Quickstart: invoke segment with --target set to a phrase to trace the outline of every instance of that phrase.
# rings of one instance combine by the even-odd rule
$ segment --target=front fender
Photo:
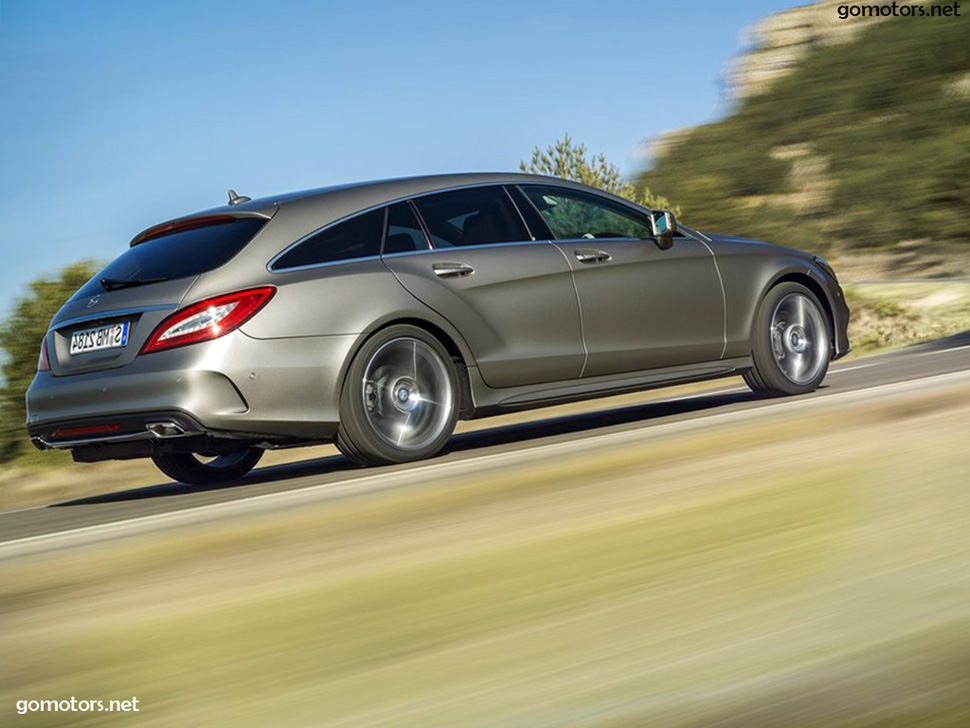
[[[837,281],[812,259],[799,252],[773,246],[753,246],[740,243],[732,245],[723,243],[715,251],[724,282],[727,317],[726,333],[727,343],[725,358],[749,355],[751,351],[750,340],[755,317],[762,301],[769,290],[782,281],[791,280],[801,283],[814,292],[826,309],[834,335],[834,358],[840,358],[850,351],[847,333],[849,313],[842,290]]]

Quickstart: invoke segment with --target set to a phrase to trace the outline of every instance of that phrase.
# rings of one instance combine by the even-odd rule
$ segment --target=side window
[[[305,240],[278,259],[273,266],[273,270],[335,262],[380,255],[386,208],[381,208],[355,217],[326,229]]]
[[[484,187],[459,190],[432,195],[413,200],[429,231],[435,248],[527,241],[531,239],[518,213],[501,187]]]
[[[411,205],[407,202],[400,202],[388,207],[387,229],[383,249],[383,254],[390,254],[427,249],[428,245],[425,235]]]
[[[646,214],[642,215],[619,203],[591,194],[560,187],[526,185],[523,190],[539,212],[557,239],[630,238],[648,239],[652,237],[650,224]]]

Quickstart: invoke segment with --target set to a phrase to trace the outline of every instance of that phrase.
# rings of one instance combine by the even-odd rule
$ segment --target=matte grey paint
[[[570,270],[558,249],[545,241],[444,249],[417,254],[388,257],[385,262],[408,291],[451,322],[462,332],[474,355],[482,377],[490,386],[498,388],[570,379],[580,377],[584,359],[579,310]],[[433,265],[458,262],[472,268],[475,273],[462,277],[441,278],[434,274]]]
[[[724,310],[721,285],[712,253],[702,242],[688,238],[679,238],[670,250],[661,250],[656,244],[639,240],[595,240],[555,241],[573,270],[585,325],[585,344],[589,355],[583,374],[589,376],[655,369],[676,364],[687,364],[718,359],[723,348]],[[582,262],[577,254],[586,249],[605,252],[609,260]]]
[[[471,174],[411,178],[342,186],[249,201],[190,215],[243,214],[271,218],[249,244],[224,266],[196,277],[106,292],[91,306],[88,297],[71,299],[54,317],[47,335],[52,371],[38,373],[27,394],[28,426],[32,435],[54,426],[136,412],[175,411],[186,413],[212,433],[252,433],[261,437],[315,440],[332,436],[339,418],[339,401],[349,361],[371,333],[395,321],[409,321],[442,333],[465,366],[468,391],[462,412],[469,416],[724,375],[750,368],[750,329],[760,298],[784,276],[798,276],[816,287],[833,316],[837,357],[847,353],[847,310],[838,285],[804,252],[733,238],[689,233],[664,252],[651,241],[538,241],[407,253],[271,273],[267,263],[295,241],[342,219],[383,204],[455,188],[484,185],[542,183],[589,190],[575,183],[529,175]],[[265,284],[279,288],[274,300],[240,329],[217,340],[139,356],[138,352],[153,330],[172,310],[215,295]],[[128,347],[69,357],[70,333],[121,313],[133,322]],[[447,262],[472,267],[470,276],[438,277],[433,267]],[[608,261],[581,263],[574,252],[587,248],[608,253]]]

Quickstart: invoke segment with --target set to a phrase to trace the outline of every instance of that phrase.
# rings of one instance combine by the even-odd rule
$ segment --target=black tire
[[[825,377],[832,354],[832,329],[824,308],[813,292],[799,283],[784,282],[769,290],[762,301],[756,314],[751,337],[751,344],[754,367],[743,375],[746,382],[753,391],[762,396],[775,397],[803,394],[814,391]],[[805,368],[799,371],[800,361]],[[799,305],[802,313],[798,315]]]
[[[351,362],[341,394],[339,424],[335,444],[345,456],[362,466],[407,462],[431,457],[442,449],[452,434],[459,414],[460,384],[455,364],[450,354],[436,338],[422,329],[409,325],[394,325],[378,332],[365,342]]]
[[[167,476],[178,482],[194,485],[212,484],[234,480],[243,477],[252,470],[262,457],[264,450],[250,447],[216,457],[205,463],[192,453],[173,453],[152,455],[152,459],[157,468]]]

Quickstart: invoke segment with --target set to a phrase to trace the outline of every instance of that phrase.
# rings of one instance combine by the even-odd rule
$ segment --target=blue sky
[[[641,166],[635,155],[639,143],[664,131],[709,120],[725,111],[719,75],[739,47],[741,30],[757,18],[792,4],[776,0],[664,2],[420,2],[315,2],[97,1],[0,0],[0,241],[4,263],[0,270],[0,313],[6,310],[28,280],[85,257],[110,258],[122,251],[134,234],[157,221],[222,203],[228,186],[252,196],[358,180],[449,171],[513,170],[535,145],[545,146],[567,132],[632,174]]]

